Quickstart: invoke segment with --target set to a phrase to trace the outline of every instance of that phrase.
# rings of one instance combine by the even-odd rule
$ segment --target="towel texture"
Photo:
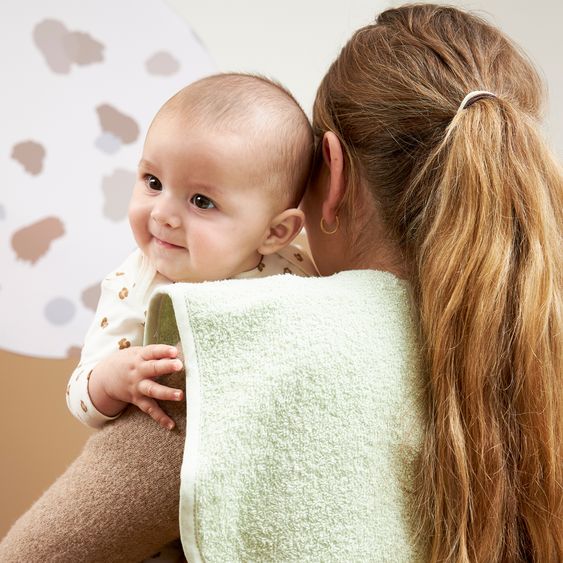
[[[411,501],[416,458],[420,450],[424,417],[423,386],[415,329],[406,283],[385,272],[351,271],[324,278],[273,277],[254,280],[233,280],[200,284],[176,284],[159,290],[153,297],[148,311],[145,343],[165,342],[175,344],[179,336],[186,358],[187,428],[180,488],[180,528],[187,560],[195,562],[416,561],[425,559],[423,547],[415,544]]]

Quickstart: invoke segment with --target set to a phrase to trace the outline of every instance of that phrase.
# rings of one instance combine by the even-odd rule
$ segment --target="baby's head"
[[[298,206],[307,182],[313,151],[312,132],[307,118],[293,97],[282,87],[262,77],[238,74],[222,74],[205,78],[184,88],[163,105],[155,117],[147,134],[129,211],[129,217],[136,242],[161,274],[173,281],[200,281],[226,279],[256,267],[264,255],[271,254],[288,245],[302,228],[304,217]]]

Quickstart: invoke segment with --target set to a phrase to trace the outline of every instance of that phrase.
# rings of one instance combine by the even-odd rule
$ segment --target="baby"
[[[305,254],[290,244],[303,227],[304,213],[297,208],[304,191],[312,158],[313,140],[308,119],[289,92],[265,78],[240,74],[221,74],[205,78],[184,88],[163,105],[155,117],[147,134],[129,209],[129,220],[138,248],[120,267],[103,281],[101,295],[94,321],[87,334],[79,363],[67,386],[67,404],[72,413],[85,424],[98,428],[118,416],[131,402],[166,428],[173,429],[174,423],[156,401],[181,401],[184,392],[155,382],[156,377],[182,370],[177,348],[164,345],[142,346],[144,319],[151,292],[160,285],[178,282],[198,282],[279,274],[315,275],[314,266]]]
[[[80,455],[64,473],[18,521],[0,544],[0,561],[140,561],[159,551],[150,561],[184,561],[179,541],[178,513],[181,465],[186,428],[185,406],[181,402],[185,380],[177,348],[163,345],[142,346],[145,312],[152,291],[163,284],[264,276],[280,273],[316,274],[306,255],[290,244],[303,225],[303,213],[296,208],[306,187],[314,144],[308,120],[291,95],[278,85],[260,77],[226,74],[208,77],[181,90],[162,107],[149,128],[130,205],[130,223],[139,248],[102,282],[102,292],[95,319],[87,334],[80,362],[69,382],[67,399],[70,410],[85,424],[104,428],[90,437]],[[166,432],[136,408],[126,408],[131,402],[168,429],[178,424],[175,432]],[[170,387],[159,384],[153,378],[170,373],[164,380]],[[167,400],[166,414],[156,401]],[[112,424],[105,423],[124,413]]]

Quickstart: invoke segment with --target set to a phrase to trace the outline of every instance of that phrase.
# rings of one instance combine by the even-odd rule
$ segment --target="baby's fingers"
[[[154,359],[142,363],[140,371],[141,377],[148,377],[152,378],[165,375],[179,371],[183,368],[183,364],[181,360],[177,359]]]
[[[144,396],[135,403],[138,408],[147,414],[163,427],[169,430],[173,429],[175,425],[174,421],[163,411],[154,399],[150,399]]]
[[[144,360],[157,360],[163,358],[176,358],[178,354],[178,349],[173,346],[162,344],[151,344],[143,347],[142,352],[142,356]]]
[[[181,390],[169,387],[158,383],[150,379],[142,379],[137,385],[137,389],[139,393],[146,397],[149,397],[155,399],[169,401],[178,401],[183,399],[183,393]]]

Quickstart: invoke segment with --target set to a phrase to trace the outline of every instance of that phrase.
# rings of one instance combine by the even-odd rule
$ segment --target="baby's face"
[[[201,281],[225,279],[256,267],[261,259],[259,249],[269,233],[271,221],[278,211],[273,198],[252,172],[259,155],[253,154],[249,143],[238,134],[210,132],[203,127],[188,128],[180,119],[166,116],[155,120],[148,133],[129,210],[130,223],[138,245],[160,273],[172,281]]]

